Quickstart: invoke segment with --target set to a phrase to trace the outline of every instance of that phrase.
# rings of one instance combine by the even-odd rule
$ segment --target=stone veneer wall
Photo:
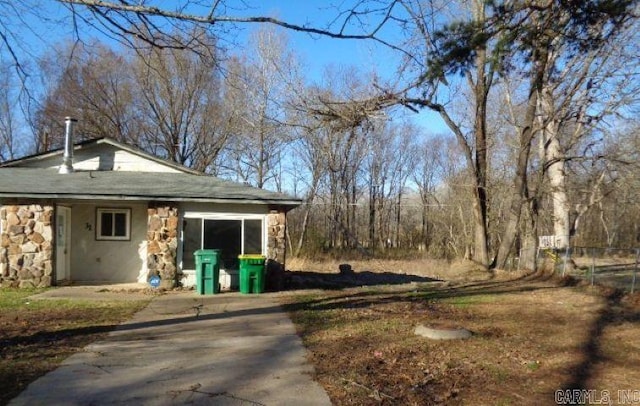
[[[44,204],[30,204],[28,205],[6,205],[0,206],[0,217],[2,233],[0,235],[0,283],[2,287],[16,287],[23,288],[51,286],[52,282],[53,267],[54,231],[53,224],[54,206]]]
[[[286,252],[286,226],[286,216],[284,212],[270,213],[267,217],[267,232],[268,236],[267,247],[266,280],[266,288],[270,291],[282,291],[285,287],[285,271],[284,267]]]
[[[148,210],[147,243],[147,259],[148,279],[155,275],[160,276],[161,280],[161,288],[170,289],[176,286],[177,274],[178,221],[179,217],[178,208],[173,206],[161,204],[150,203]]]
[[[267,258],[278,262],[284,264],[285,260],[286,247],[285,228],[286,215],[282,212],[277,213],[270,213],[268,216],[268,231],[267,254]]]

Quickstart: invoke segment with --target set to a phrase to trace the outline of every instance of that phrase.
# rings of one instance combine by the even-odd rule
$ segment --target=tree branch
[[[391,18],[391,13],[396,1],[389,6],[383,18],[371,31],[360,34],[346,34],[344,27],[337,31],[290,23],[276,18],[263,16],[238,17],[223,15],[215,15],[215,9],[219,6],[219,1],[214,2],[207,16],[175,11],[171,11],[157,7],[140,4],[134,5],[122,2],[118,3],[100,0],[57,0],[58,2],[72,6],[85,6],[125,33],[136,35],[139,39],[142,33],[134,33],[118,24],[111,18],[106,19],[106,11],[112,11],[125,18],[127,14],[132,14],[142,21],[145,17],[158,17],[178,21],[189,22],[204,25],[214,25],[222,23],[267,23],[295,31],[308,33],[336,39],[348,39],[371,40],[409,56],[407,51],[381,38],[376,35],[384,24]],[[147,42],[154,44],[152,40]]]

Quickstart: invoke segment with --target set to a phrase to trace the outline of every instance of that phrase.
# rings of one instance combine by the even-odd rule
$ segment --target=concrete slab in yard
[[[331,405],[325,390],[313,379],[313,369],[306,359],[306,351],[289,318],[269,295],[241,295],[235,292],[209,296],[197,296],[192,291],[168,294],[154,298],[150,305],[109,335],[107,339],[88,346],[85,351],[72,356],[57,369],[34,382],[9,405],[55,404],[60,405],[100,405],[111,404],[168,405],[188,404],[203,405]]]

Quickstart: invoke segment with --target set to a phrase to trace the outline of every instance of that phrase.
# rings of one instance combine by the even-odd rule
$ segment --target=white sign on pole
[[[549,235],[551,236],[540,236],[539,239],[539,248],[541,249],[545,249],[556,248],[558,239],[553,235]]]

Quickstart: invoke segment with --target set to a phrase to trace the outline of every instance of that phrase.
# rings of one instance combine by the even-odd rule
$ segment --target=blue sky
[[[380,62],[380,55],[387,53],[371,41],[334,39],[300,32],[286,31],[292,46],[304,59],[309,68],[312,76],[321,76],[324,67],[328,65],[354,65],[366,71],[373,65],[384,70],[390,74],[391,70],[384,67]],[[307,24],[324,28],[324,24],[334,18],[336,11],[326,6],[319,6],[317,1],[304,1],[296,2],[290,1],[264,0],[259,9],[251,10],[247,12],[256,15],[264,14],[273,16],[288,22],[300,25]],[[257,29],[257,25],[250,25],[247,29]]]
[[[308,77],[313,80],[320,80],[324,70],[328,65],[339,66],[354,66],[364,73],[370,72],[373,68],[384,79],[393,80],[396,76],[396,62],[400,56],[382,45],[369,40],[355,40],[335,39],[293,31],[287,31],[291,46],[302,58],[307,68]],[[321,28],[336,17],[337,11],[331,4],[340,4],[340,1],[292,0],[261,0],[258,8],[247,10],[242,15],[269,15],[297,25],[309,25]],[[425,109],[416,114],[406,110],[411,120],[421,127],[429,134],[436,134],[449,133],[449,129],[438,114]],[[255,25],[250,25],[244,28],[248,31],[260,28]],[[385,34],[392,37],[392,31]]]
[[[371,41],[355,40],[341,40],[311,35],[299,32],[287,31],[291,47],[300,57],[304,64],[309,81],[319,81],[325,68],[330,65],[337,66],[356,66],[363,74],[375,69],[382,78],[393,78],[395,74],[395,62],[399,56]],[[17,41],[16,52],[29,59],[39,56],[51,46],[73,37],[73,25],[69,18],[70,13],[58,3],[50,0],[44,0],[38,9],[19,10],[20,18],[6,22],[18,34],[13,38]],[[228,3],[232,5],[238,4],[238,10],[229,10],[229,14],[251,16],[270,15],[292,23],[301,25],[305,24],[322,27],[336,15],[336,10],[329,5],[334,2],[324,1],[263,0],[254,2],[259,5],[254,8],[242,9],[242,1]],[[449,132],[439,116],[429,111],[423,111],[418,114],[410,113],[411,119],[428,133],[441,133]],[[246,40],[248,33],[259,28],[258,24],[241,25],[242,30],[238,36],[238,42]],[[82,32],[82,38],[95,33]],[[98,37],[104,42],[105,37]]]

